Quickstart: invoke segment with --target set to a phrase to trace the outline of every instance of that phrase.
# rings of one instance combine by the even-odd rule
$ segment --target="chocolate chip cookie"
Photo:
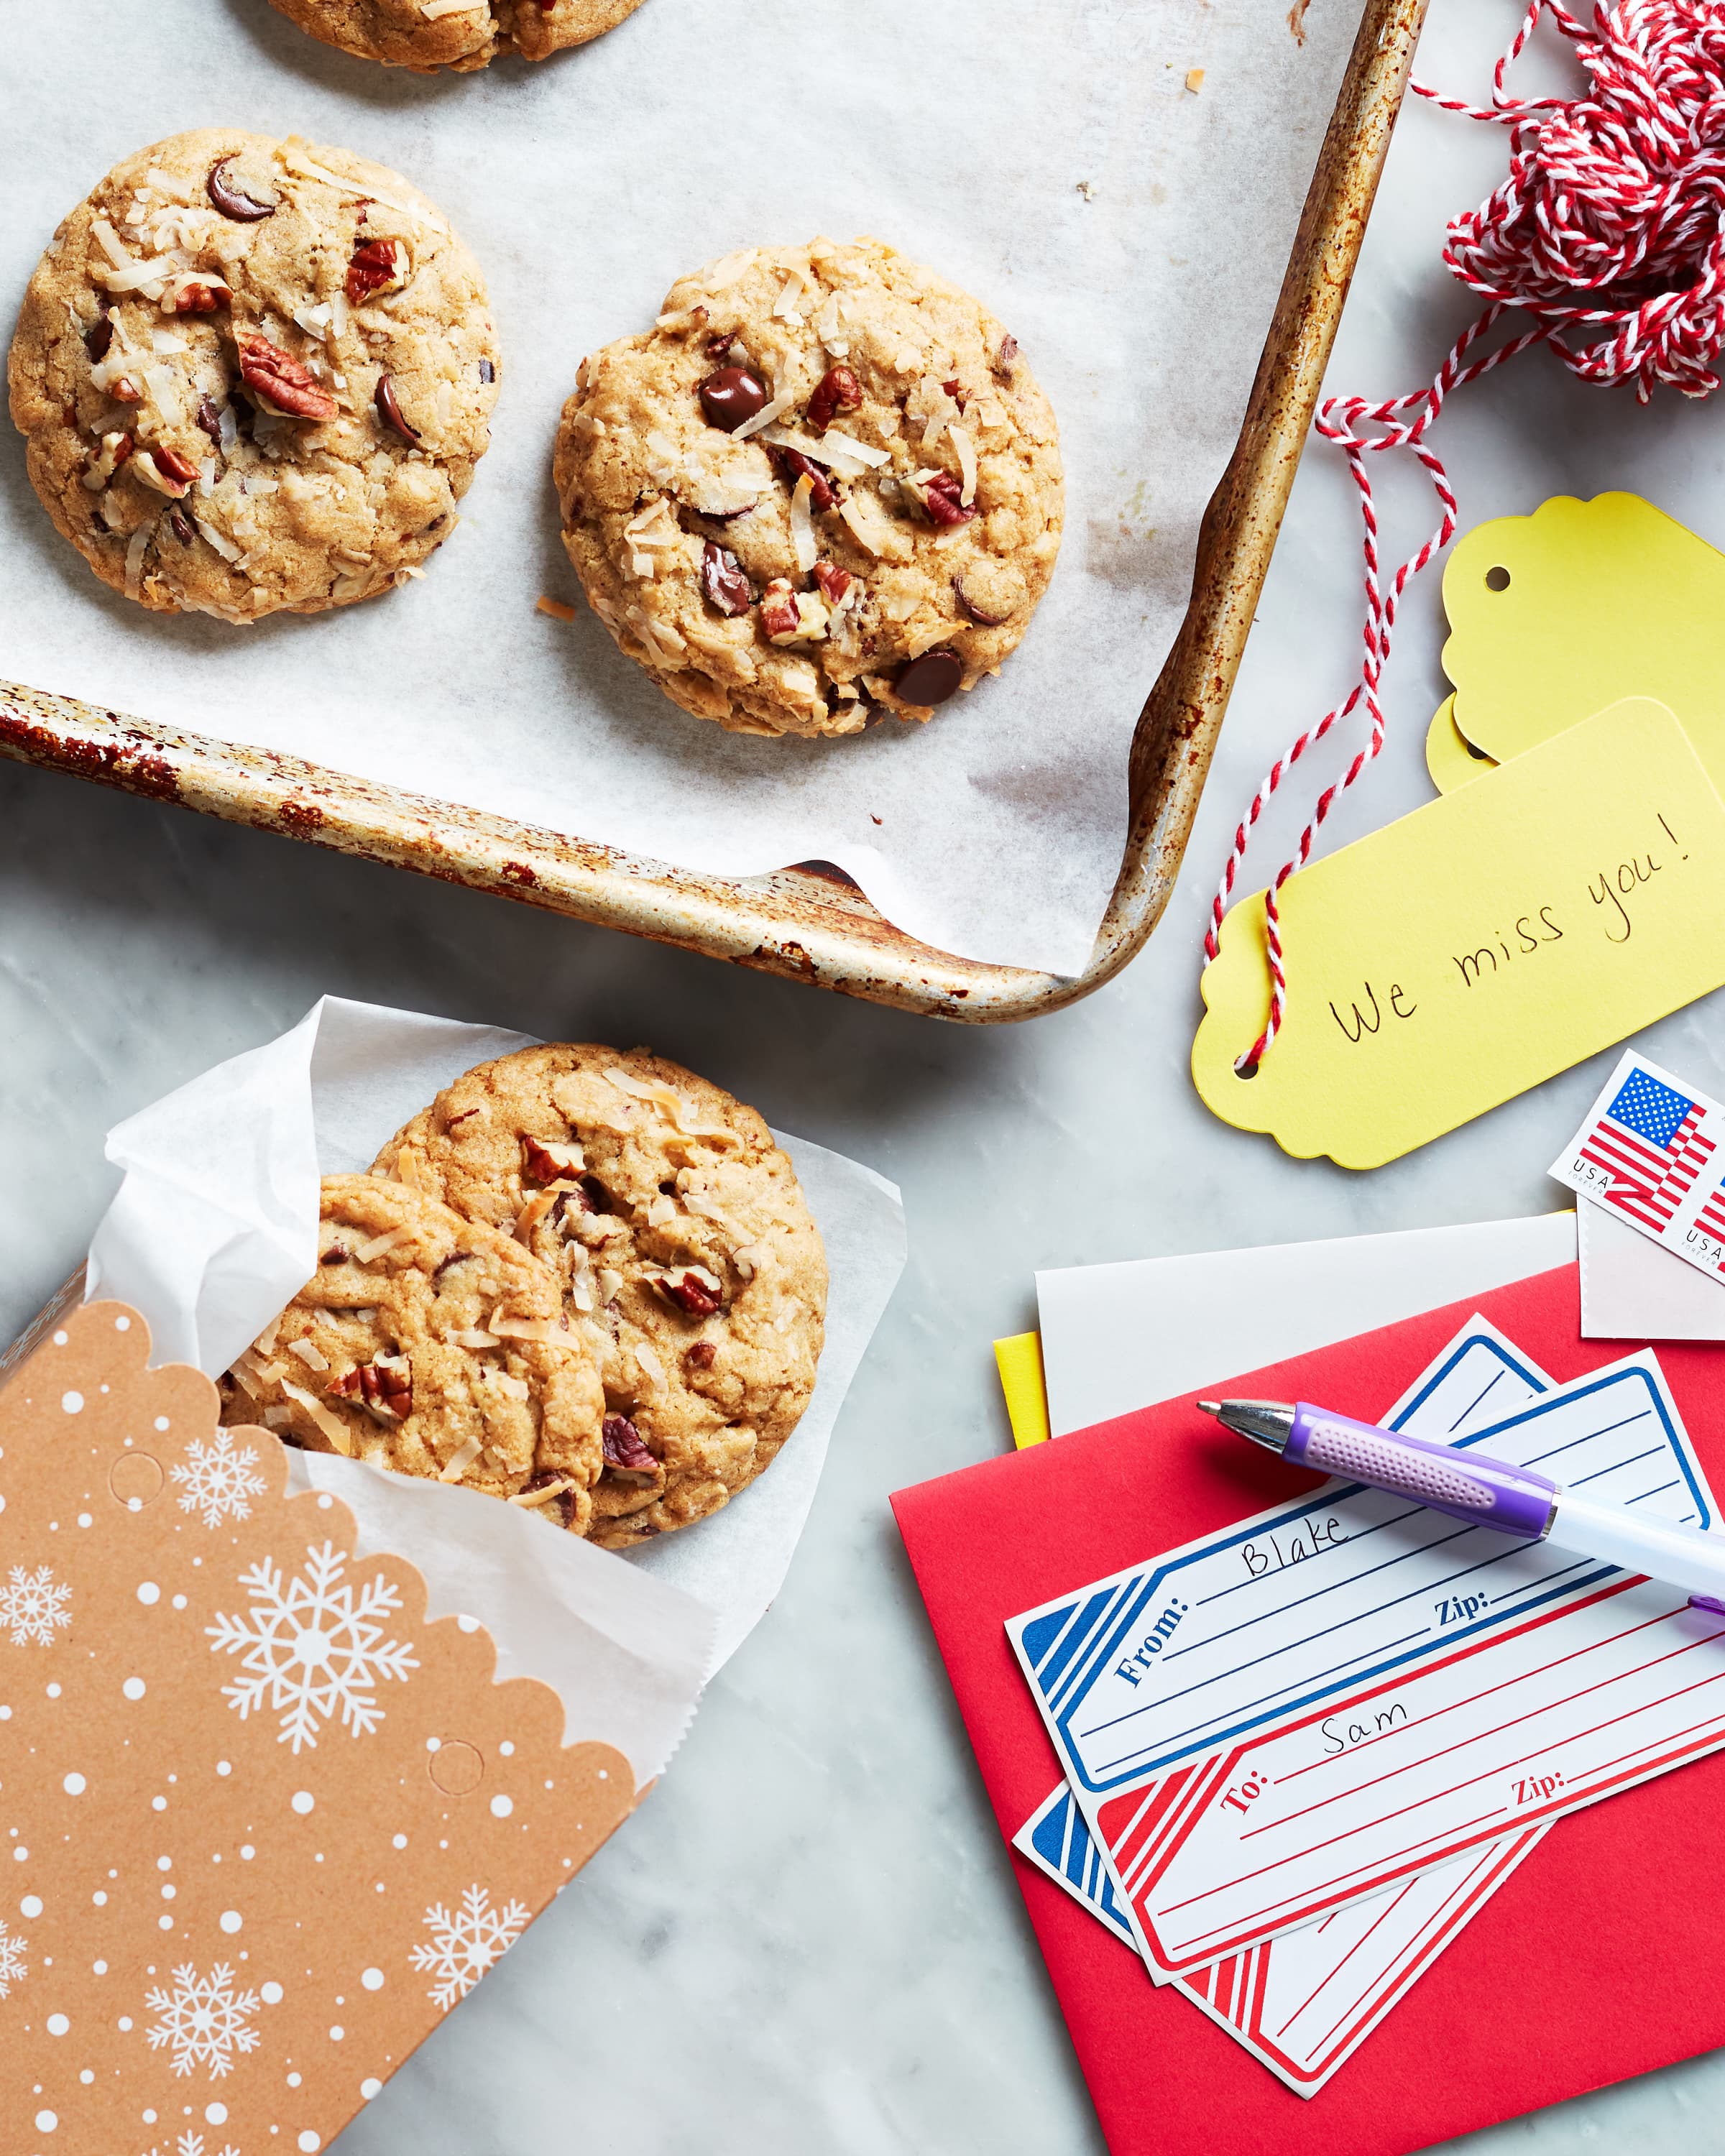
[[[536,61],[562,49],[588,42],[615,26],[642,3],[640,0],[271,0],[271,4],[300,28],[322,41],[355,55],[422,72],[476,69],[511,52]]]
[[[445,1090],[383,1149],[373,1168],[525,1244],[561,1281],[572,1327],[591,1345],[604,1382],[603,1472],[594,1491],[591,1541],[623,1548],[706,1517],[763,1471],[790,1435],[811,1396],[823,1337],[828,1272],[822,1244],[790,1163],[757,1114],[717,1086],[646,1050],[557,1043],[480,1065]]]
[[[26,439],[28,475],[54,521],[103,581],[154,611],[198,611],[244,624],[281,609],[311,613],[368,597],[413,575],[457,522],[455,509],[487,444],[498,377],[497,342],[480,270],[434,205],[396,174],[345,151],[221,128],[176,136],[122,161],[62,223],[29,283],[9,359],[12,418]]]
[[[916,721],[999,666],[1022,639],[1055,567],[1064,511],[1055,418],[1013,337],[975,298],[875,240],[742,250],[673,285],[651,332],[613,344],[583,362],[562,416],[553,464],[565,543],[591,605],[621,648],[684,710],[738,732],[814,737],[855,734],[886,711]]]
[[[550,1269],[510,1235],[465,1218],[426,1194],[375,1176],[326,1178],[322,1186],[319,1268],[298,1296],[219,1382],[225,1422],[261,1421],[287,1441],[311,1450],[337,1452],[401,1472],[460,1484],[533,1509],[536,1516],[582,1536],[593,1522],[593,1491],[603,1464],[604,1394],[587,1339],[564,1321],[562,1286]]]

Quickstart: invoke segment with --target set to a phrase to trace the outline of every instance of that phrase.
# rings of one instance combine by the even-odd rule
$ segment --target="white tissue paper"
[[[825,1243],[830,1279],[825,1343],[810,1407],[771,1470],[721,1512],[695,1527],[626,1555],[600,1550],[474,1492],[393,1475],[335,1455],[294,1453],[290,1468],[297,1486],[331,1491],[355,1512],[362,1555],[386,1548],[414,1563],[426,1578],[432,1614],[466,1614],[485,1623],[498,1648],[500,1674],[536,1676],[562,1696],[571,1733],[610,1742],[630,1758],[639,1784],[660,1773],[685,1727],[701,1687],[748,1635],[781,1585],[809,1512],[839,1406],[905,1262],[904,1220],[896,1188],[869,1170],[817,1146],[782,1136]],[[531,1036],[326,997],[290,1031],[207,1072],[113,1129],[105,1148],[126,1178],[90,1246],[86,1296],[124,1300],[148,1322],[156,1362],[187,1361],[215,1377],[299,1290],[316,1266],[319,1177],[367,1169],[383,1142],[444,1086],[476,1062],[535,1044]]]
[[[428,79],[331,52],[259,0],[83,0],[74,13],[15,4],[7,15],[5,129],[0,129],[0,308],[12,310],[56,224],[118,159],[175,131],[223,122],[342,146],[398,169],[439,203],[484,268],[502,347],[493,438],[449,543],[408,588],[316,619],[275,617],[252,627],[151,614],[102,587],[50,526],[13,452],[0,460],[0,674],[33,686],[699,870],[747,875],[819,856],[848,870],[889,919],[927,943],[977,959],[1080,973],[1118,872],[1127,826],[1127,757],[1135,721],[1187,608],[1200,516],[1231,453],[1359,11],[1358,0],[649,0],[610,33],[546,62]],[[1051,588],[1017,654],[926,726],[895,721],[838,742],[746,739],[682,715],[615,647],[586,607],[560,542],[549,465],[558,415],[583,353],[647,330],[674,280],[739,248],[807,241],[871,233],[975,293],[1015,336],[1057,412],[1067,477],[1065,536]],[[567,625],[533,610],[542,592],[578,609]]]

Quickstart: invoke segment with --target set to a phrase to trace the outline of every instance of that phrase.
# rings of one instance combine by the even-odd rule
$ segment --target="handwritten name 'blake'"
[[[1650,850],[1598,872],[1584,886],[1594,914],[1590,917],[1609,942],[1618,946],[1630,942],[1635,927],[1634,901],[1672,860],[1686,861],[1689,857],[1663,814],[1656,819],[1676,854],[1661,858]],[[1563,942],[1565,932],[1550,904],[1514,921],[1514,946],[1501,929],[1494,931],[1491,940],[1450,958],[1463,988],[1471,988],[1544,947]],[[1353,1000],[1345,1018],[1332,999],[1328,1006],[1335,1023],[1350,1045],[1358,1045],[1366,1036],[1377,1034],[1387,1018],[1410,1019],[1420,1008],[1401,983],[1391,983],[1381,1003],[1374,983],[1368,978],[1363,984],[1364,1004]]]

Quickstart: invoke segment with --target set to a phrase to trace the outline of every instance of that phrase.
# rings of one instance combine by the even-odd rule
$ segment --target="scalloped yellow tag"
[[[1445,567],[1442,593],[1451,632],[1442,654],[1445,670],[1454,686],[1453,721],[1462,741],[1502,762],[1624,696],[1654,696],[1676,713],[1715,783],[1725,791],[1725,557],[1641,497],[1615,491],[1588,501],[1557,496],[1527,516],[1496,520],[1477,527],[1458,542]]]
[[[1434,785],[1440,793],[1449,793],[1497,767],[1497,761],[1471,744],[1457,727],[1455,718],[1455,697],[1452,693],[1438,709],[1429,726],[1425,743],[1425,762]]]
[[[1236,905],[1224,922],[1219,957],[1203,978],[1207,1012],[1194,1041],[1192,1069],[1198,1092],[1217,1116],[1241,1129],[1269,1132],[1288,1153],[1365,1168],[1399,1158],[1725,983],[1725,809],[1686,732],[1666,705],[1638,696],[1620,701],[1290,879],[1280,910],[1291,999],[1286,1025],[1252,1079],[1235,1068],[1261,1030],[1269,1007],[1262,894]]]

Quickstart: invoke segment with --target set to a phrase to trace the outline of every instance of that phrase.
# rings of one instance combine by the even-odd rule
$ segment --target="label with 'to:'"
[[[1290,1006],[1281,1031],[1252,1077],[1236,1070],[1268,1016],[1269,991],[1262,894],[1238,904],[1224,921],[1219,956],[1203,978],[1207,1012],[1193,1046],[1194,1083],[1212,1111],[1239,1128],[1269,1132],[1289,1154],[1366,1168],[1394,1158],[1464,1123],[1725,983],[1725,809],[1690,741],[1667,706],[1632,697],[1532,747],[1455,791],[1296,875],[1283,886],[1280,910]]]

